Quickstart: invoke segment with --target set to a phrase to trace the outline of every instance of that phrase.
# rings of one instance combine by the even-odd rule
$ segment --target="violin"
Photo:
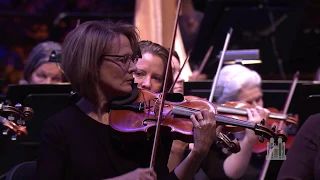
[[[32,117],[34,113],[32,108],[28,107],[24,107],[20,104],[15,104],[17,105],[13,106],[8,103],[1,103],[0,106],[0,124],[5,127],[5,130],[1,133],[4,135],[14,134],[11,136],[11,140],[16,140],[17,138],[18,137],[27,136],[28,134],[26,127],[26,120],[28,120]]]
[[[136,88],[128,99],[132,99],[125,104],[115,103],[113,101],[109,115],[109,123],[118,139],[132,141],[139,139],[149,139],[154,135],[159,109],[158,104],[162,97],[162,93],[153,93],[149,91]],[[203,99],[198,99],[190,100],[186,99],[181,102],[173,102],[165,100],[164,103],[164,107],[162,112],[161,129],[161,133],[169,133],[175,139],[181,140],[188,143],[193,143],[193,125],[189,117],[196,112],[205,109],[212,110],[215,114],[217,125],[231,125],[251,129],[258,135],[264,138],[268,139],[272,138],[276,139],[281,138],[284,143],[288,139],[286,134],[280,131],[276,132],[262,125],[249,122],[217,114],[217,109],[213,103]],[[117,102],[126,102],[122,100]],[[133,99],[133,95],[137,96]]]
[[[230,117],[243,120],[247,120],[248,115],[246,109],[250,108],[254,108],[254,106],[249,104],[245,102],[226,102],[226,103],[219,105],[218,104],[217,112],[221,114]],[[297,117],[290,116],[290,115],[281,114],[277,109],[273,108],[267,108],[270,112],[266,120],[266,124],[264,124],[270,127],[270,128],[274,128],[278,125],[280,121],[282,121],[288,125],[290,124],[296,126],[298,125],[298,121]],[[239,132],[244,131],[244,128],[227,125],[225,128],[226,131],[234,133],[235,132]]]
[[[217,136],[217,139],[215,144],[221,149],[222,149],[222,152],[226,154],[231,153],[236,153],[240,152],[241,149],[239,141],[236,139],[231,140],[227,135],[221,132],[219,132]],[[205,98],[201,98],[194,96],[184,96],[184,100],[192,100],[203,99]]]

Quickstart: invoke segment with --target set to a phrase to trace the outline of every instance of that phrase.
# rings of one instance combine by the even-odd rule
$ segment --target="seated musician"
[[[319,149],[320,145],[320,114],[316,114],[310,116],[301,127],[299,131],[298,131],[292,144],[286,155],[286,160],[284,160],[278,175],[278,180],[286,180],[291,179],[297,180],[320,179],[320,162],[319,164],[320,157],[320,153]]]
[[[236,64],[226,66],[221,69],[215,92],[215,97],[218,104],[226,103],[228,101],[239,101],[246,102],[256,107],[248,110],[248,121],[256,123],[260,123],[262,119],[266,118],[269,112],[269,111],[263,108],[262,92],[260,87],[261,83],[261,78],[258,73],[247,68],[241,65]],[[252,153],[252,149],[255,144],[257,140],[257,137],[253,131],[249,129],[247,129],[244,134],[233,134],[238,138],[240,143],[241,151],[235,154],[231,154],[230,156],[225,156],[221,153],[218,157],[223,160],[223,166],[224,172],[227,177],[231,179],[239,179],[245,174],[250,162],[250,160]],[[203,163],[202,169],[205,174],[211,179],[219,179],[222,177],[217,177],[217,173],[215,171],[215,166],[217,166],[217,163],[212,163],[209,159]],[[258,171],[252,170],[252,174],[248,174],[246,178],[255,179],[259,176]]]
[[[40,43],[32,49],[32,50],[27,59],[26,66],[25,64],[23,79],[18,83],[23,84],[53,84],[60,83],[64,82],[64,77],[62,72],[59,66],[54,62],[49,62],[50,56],[52,52],[52,51],[56,50],[60,51],[62,46],[58,43],[51,41],[46,41],[41,43]]]
[[[138,61],[136,65],[138,69],[134,74],[135,82],[138,83],[138,87],[154,92],[158,93],[162,92],[164,80],[164,75],[169,54],[169,52],[162,46],[156,43],[149,41],[140,41],[139,44],[142,56]],[[179,165],[184,158],[185,147],[186,148],[188,144],[183,142],[179,140],[174,140],[173,142],[168,164],[169,170],[172,170]],[[169,76],[168,86],[167,91],[170,88],[178,73],[180,69],[179,55],[174,51],[172,58],[172,68],[169,68]],[[173,89],[173,92],[178,93],[183,93],[183,80],[176,81],[182,84],[176,84]]]
[[[172,141],[171,136],[161,134],[154,169],[148,169],[153,145],[153,138],[146,140],[139,140],[127,142],[122,141],[116,137],[113,129],[110,125],[110,111],[112,99],[132,93],[133,74],[138,70],[135,65],[137,61],[138,37],[135,27],[129,24],[115,23],[103,21],[87,21],[77,27],[68,34],[63,42],[62,67],[73,88],[83,97],[79,102],[66,108],[48,119],[43,128],[43,133],[37,161],[37,173],[39,179],[104,179],[108,178],[119,179],[191,179],[194,175],[203,158],[207,155],[210,147],[216,136],[214,115],[212,111],[204,110],[190,117],[194,125],[194,134],[195,148],[183,162],[170,173],[167,167],[167,162]]]
[[[159,45],[155,43],[143,41],[144,42],[140,42],[140,46],[142,54],[142,58],[137,62],[137,66],[138,70],[135,74],[135,80],[140,87],[155,92],[161,92],[163,84],[163,73],[167,59],[168,54],[165,58],[160,58],[164,53],[165,55],[165,50]],[[210,152],[208,156],[204,162],[205,167],[210,168],[209,164],[215,163],[218,167],[214,170],[221,170],[226,172],[218,172],[213,170],[215,175],[214,179],[228,178],[228,177],[232,179],[240,177],[242,172],[239,173],[239,171],[245,171],[242,166],[246,166],[250,158],[251,152],[248,148],[252,147],[256,141],[256,137],[253,131],[254,137],[248,136],[250,138],[245,138],[245,139],[242,145],[247,145],[247,142],[251,142],[251,137],[255,142],[248,147],[243,147],[241,151],[236,155],[231,155],[227,163],[233,163],[238,166],[226,166],[225,161],[216,161],[216,153]],[[172,146],[170,157],[168,164],[169,169],[173,169],[183,160],[185,152],[185,148],[189,145],[188,144],[178,140],[175,140]],[[255,109],[251,109],[253,110],[249,111],[250,120],[254,122],[260,122],[261,118]],[[160,77],[158,81],[152,77]],[[178,68],[173,68],[173,73]],[[249,156],[247,160],[246,157],[241,156]],[[243,158],[248,161],[242,161]],[[153,58],[158,54],[157,58]],[[197,176],[197,177],[201,177],[201,174]],[[175,59],[173,57],[172,61]],[[193,144],[190,145],[193,147]],[[154,54],[151,56],[150,54]]]

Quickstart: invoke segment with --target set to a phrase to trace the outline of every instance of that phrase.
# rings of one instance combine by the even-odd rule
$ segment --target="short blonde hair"
[[[119,22],[115,23],[108,21],[88,21],[73,29],[66,37],[62,46],[62,67],[68,80],[69,80],[74,90],[78,92],[83,97],[87,98],[95,103],[98,103],[98,98],[96,86],[99,82],[99,78],[98,74],[100,65],[100,61],[103,54],[108,54],[112,48],[116,47],[121,48],[119,44],[115,44],[115,41],[119,43],[120,35],[124,35],[129,39],[133,52],[137,52],[139,48],[138,43],[139,37],[137,32],[135,26],[128,24]]]
[[[242,65],[236,64],[232,65],[228,65],[223,67],[220,72],[219,78],[217,82],[215,93],[214,95],[217,102],[218,103],[224,103],[227,101],[236,101],[240,90],[246,88],[250,88],[254,87],[261,86],[261,78],[259,74],[255,71],[251,70],[246,67]]]

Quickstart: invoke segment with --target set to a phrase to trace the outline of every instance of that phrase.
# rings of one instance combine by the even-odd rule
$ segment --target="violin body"
[[[131,103],[130,107],[123,106],[122,110],[112,110],[109,115],[109,121],[110,125],[117,133],[119,138],[126,140],[144,139],[148,139],[154,134],[156,125],[159,108],[159,103],[161,100],[161,94],[157,93],[153,93],[149,91],[138,89],[137,98]],[[179,115],[174,114],[172,110],[177,106],[180,106],[192,108],[197,107],[197,109],[207,109],[212,110],[216,112],[214,105],[209,103],[204,103],[204,100],[194,99],[193,101],[185,100],[181,102],[174,102],[166,101],[164,105],[162,116],[163,121],[161,123],[161,133],[170,133],[174,139],[178,139],[188,143],[193,143],[193,126],[192,122],[189,117],[179,117]]]
[[[215,105],[204,99],[193,97],[186,97],[183,101],[179,102],[164,101],[164,106],[162,111],[160,124],[161,130],[161,134],[168,133],[175,139],[181,140],[188,143],[193,143],[193,124],[189,117],[199,111],[204,109],[211,110],[215,113],[215,118],[218,125],[228,125],[239,126],[239,127],[252,129],[256,134],[268,139],[272,138],[276,139],[281,138],[283,142],[286,142],[286,134],[269,129],[262,125],[244,121],[217,114],[217,110]],[[121,101],[127,103],[123,104],[117,104],[111,108],[109,115],[109,121],[110,125],[114,131],[116,136],[118,139],[134,141],[136,139],[148,139],[155,134],[155,130],[159,113],[159,107],[162,97],[160,93],[154,93],[136,88],[133,92],[136,96],[135,98],[129,97],[133,101]]]

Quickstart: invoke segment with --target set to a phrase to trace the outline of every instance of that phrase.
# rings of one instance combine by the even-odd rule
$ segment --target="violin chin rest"
[[[184,100],[184,96],[182,94],[178,93],[167,93],[166,96],[166,101],[175,102],[182,102]]]

